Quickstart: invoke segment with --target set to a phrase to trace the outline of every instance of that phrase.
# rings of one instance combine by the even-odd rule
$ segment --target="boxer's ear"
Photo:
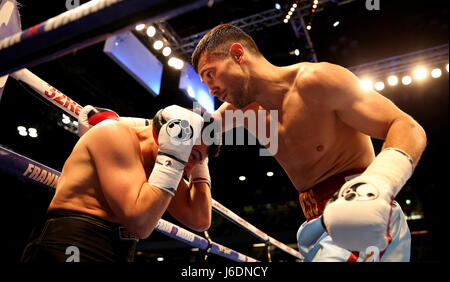
[[[245,52],[244,47],[239,43],[233,43],[230,47],[229,51],[231,56],[234,61],[240,64],[244,61],[242,60]]]

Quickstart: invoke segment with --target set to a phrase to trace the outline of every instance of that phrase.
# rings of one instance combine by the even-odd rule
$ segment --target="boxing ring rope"
[[[79,113],[82,108],[79,104],[37,76],[27,69],[23,69],[10,75],[17,80],[23,82],[33,89],[39,97],[48,101],[54,106],[75,118],[77,118]],[[293,256],[301,259],[300,253],[294,249],[269,236],[215,200],[212,198],[212,204],[213,210],[220,214],[229,220],[243,228],[264,242],[268,245],[272,245]]]
[[[47,61],[52,60],[78,49],[83,48],[101,41],[115,33],[131,29],[136,22],[143,20],[147,22],[166,19],[205,5],[209,0],[200,0],[192,1],[188,4],[181,0],[164,1],[160,0],[93,0],[76,8],[61,14],[26,30],[0,40],[0,77],[9,74],[17,80],[23,82],[34,90],[33,94],[37,94],[46,101],[76,119],[82,107],[74,101],[35,75],[25,68]],[[0,146],[0,158],[5,161],[0,162],[0,169],[12,175],[38,185],[46,187],[51,190],[55,189],[60,172],[18,154]],[[208,252],[236,261],[258,261],[212,241],[208,240],[165,220],[161,219],[155,228],[159,232]],[[273,245],[297,258],[301,258],[300,253],[264,233],[216,201],[212,198],[213,210],[245,229],[269,245]]]
[[[33,66],[53,59],[104,40],[113,34],[129,30],[139,21],[158,21],[168,19],[206,5],[209,0],[196,0],[192,1],[176,0],[92,0],[86,3],[47,20],[28,29],[8,37],[0,41],[0,77],[20,69]]]
[[[0,145],[0,169],[9,174],[31,183],[47,188],[50,192],[54,192],[56,185],[61,173],[60,172],[10,150]],[[215,242],[208,240],[164,219],[160,219],[154,229],[159,232],[174,239],[178,240],[192,246],[226,258],[238,262],[260,262],[251,257],[242,254],[229,248]]]

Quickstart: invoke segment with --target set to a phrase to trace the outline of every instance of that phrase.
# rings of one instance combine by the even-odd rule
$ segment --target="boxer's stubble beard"
[[[229,102],[230,103],[235,107],[239,109],[241,109],[246,106],[253,102],[254,102],[250,94],[249,87],[249,79],[245,77],[240,77],[242,78],[237,79],[234,93],[230,93]]]

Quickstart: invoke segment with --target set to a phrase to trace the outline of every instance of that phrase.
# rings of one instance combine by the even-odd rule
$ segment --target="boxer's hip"
[[[333,195],[337,191],[341,188],[344,183],[354,176],[361,174],[366,168],[358,168],[356,169],[348,170],[337,174],[328,178],[305,191],[299,193],[299,201],[301,205],[303,213],[308,221],[319,217],[323,212],[324,207],[327,202]]]
[[[65,262],[72,255],[76,255],[81,262],[124,262],[133,260],[135,248],[138,240],[129,234],[126,229],[119,225],[95,216],[75,211],[61,210],[53,210],[48,213],[43,223],[34,230],[29,243],[26,247],[22,257],[22,261],[58,261]]]

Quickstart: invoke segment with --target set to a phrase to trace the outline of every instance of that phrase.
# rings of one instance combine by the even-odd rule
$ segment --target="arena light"
[[[163,42],[160,40],[158,40],[154,42],[153,47],[155,50],[161,50],[159,49],[163,48]]]
[[[149,37],[153,37],[156,33],[156,30],[154,26],[149,26],[146,31],[146,33]]]
[[[281,9],[281,5],[278,3],[276,3],[275,6],[276,9],[279,10]]]
[[[37,135],[37,130],[34,128],[29,128],[28,131],[29,136],[33,138],[35,138],[39,135]]]
[[[412,83],[412,79],[411,76],[405,75],[407,76],[403,76],[402,80],[402,84],[404,85],[408,85]]]
[[[164,259],[163,257],[159,257],[158,256],[157,261],[161,262],[165,260]]]
[[[389,76],[387,80],[389,85],[392,86],[394,86],[398,84],[398,77],[394,75],[390,75],[392,76]]]
[[[373,86],[373,82],[369,79],[363,79],[361,82],[361,87],[365,90],[371,90]]]
[[[28,134],[27,129],[23,126],[18,126],[17,128],[19,135],[23,136],[27,136]]]
[[[340,23],[340,21],[335,21],[333,25],[333,27],[337,27]]]
[[[170,66],[176,69],[181,70],[184,66],[184,62],[180,59],[173,57],[169,59],[168,64]]]
[[[269,177],[271,177],[275,174],[274,173],[270,171],[265,174]]]
[[[297,8],[297,4],[295,3],[293,3],[292,7],[295,8]]]
[[[434,78],[439,78],[442,74],[442,73],[441,69],[437,68],[436,68],[432,70],[431,75]]]
[[[62,123],[67,124],[71,123],[70,122],[70,119],[67,115],[63,114],[62,113],[63,118],[62,119]]]
[[[306,28],[307,30],[311,30],[311,25],[308,24]]]
[[[283,21],[284,23],[288,23],[288,19],[285,18]]]
[[[246,177],[244,176],[239,176],[239,180],[241,181],[245,181],[246,179]]]
[[[168,56],[170,55],[172,50],[171,49],[170,47],[165,47],[162,52],[163,55],[167,57]]]
[[[379,81],[375,83],[375,88],[377,91],[381,91],[385,88],[385,84],[381,81]]]
[[[300,55],[300,50],[299,49],[295,49],[294,52],[295,55],[298,56]]]
[[[141,31],[145,28],[145,24],[139,24],[138,25],[137,24],[135,28],[137,31]]]
[[[286,15],[286,19],[288,20],[292,17],[290,15]]]
[[[414,73],[414,77],[419,80],[424,80],[422,79],[426,78],[427,74],[427,70],[423,67],[419,67],[415,69]]]

